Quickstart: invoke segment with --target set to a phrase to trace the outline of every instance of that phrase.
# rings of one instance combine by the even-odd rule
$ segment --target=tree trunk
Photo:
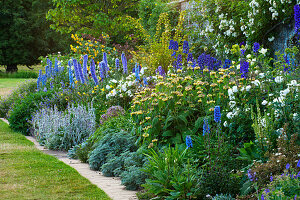
[[[8,66],[7,64],[6,73],[10,73],[17,72],[18,71],[17,64],[9,64]]]

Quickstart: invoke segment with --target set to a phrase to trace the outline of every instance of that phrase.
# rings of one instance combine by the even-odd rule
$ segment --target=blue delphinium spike
[[[294,7],[294,13],[295,27],[295,31],[296,35],[298,35],[299,37],[300,33],[300,7],[297,3]]]
[[[77,66],[80,78],[82,84],[84,84],[85,83],[85,79],[82,71],[81,64],[78,62]]]
[[[59,71],[58,66],[58,62],[57,58],[55,58],[54,71],[55,76],[58,72]]]
[[[174,40],[170,40],[169,47],[169,49],[173,50],[174,48]]]
[[[100,76],[102,80],[105,78],[105,71],[106,67],[104,61],[101,61],[99,64]]]
[[[214,121],[218,123],[222,122],[221,121],[221,117],[220,106],[215,106],[214,111]]]
[[[290,168],[290,164],[288,163],[287,162],[286,169],[288,170]]]
[[[205,118],[204,120],[203,129],[203,136],[210,133],[210,130],[208,122]]]
[[[249,62],[243,61],[241,61],[240,65],[240,69],[241,77],[243,78],[247,78],[247,74],[249,71]]]
[[[77,64],[78,63],[76,59],[73,59],[73,63],[75,75],[77,81],[79,82],[80,81],[80,77]]]
[[[174,41],[173,45],[173,49],[174,51],[178,51],[179,47],[178,42],[176,41]]]
[[[103,52],[103,60],[107,68],[108,65],[107,56],[106,52]]]
[[[118,65],[120,65],[118,57],[117,59],[116,57],[115,62],[116,68],[118,71],[120,66]]]
[[[87,54],[83,56],[83,64],[82,68],[84,77],[86,81],[88,80],[87,67],[88,59],[88,55]]]
[[[298,169],[300,166],[300,158],[296,166]]]
[[[260,44],[257,42],[255,42],[253,46],[253,52],[256,53],[257,53],[260,47]]]
[[[190,136],[186,136],[186,143],[187,149],[190,148],[192,148],[193,147],[192,140]]]
[[[156,73],[159,73],[159,75],[165,77],[166,75],[166,74],[163,68],[161,67],[163,66],[159,66],[156,70]]]
[[[148,85],[147,78],[146,77],[144,78],[143,79],[144,86]]]
[[[123,73],[126,74],[128,73],[127,65],[127,61],[126,57],[124,53],[123,52],[121,56],[123,68]]]
[[[91,71],[91,75],[94,81],[95,85],[98,85],[99,83],[98,79],[96,75],[95,67],[95,63],[93,59],[91,59],[90,69]]]
[[[70,86],[73,87],[74,80],[73,77],[73,71],[71,67],[71,61],[67,62],[69,63],[69,69],[68,67],[69,74],[69,78]]]
[[[139,67],[137,62],[135,66],[135,71],[136,81],[138,82],[140,80],[139,73]]]
[[[188,54],[189,52],[189,45],[188,41],[184,41],[183,44],[183,53],[184,53]]]
[[[192,53],[188,53],[187,60],[187,62],[193,62],[193,57]]]
[[[39,70],[39,75],[37,81],[37,89],[39,92],[40,88],[40,85],[42,77],[42,70]]]

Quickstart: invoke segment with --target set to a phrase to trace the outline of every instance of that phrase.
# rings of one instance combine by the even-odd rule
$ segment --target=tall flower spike
[[[189,45],[188,41],[184,41],[183,44],[183,53],[184,53],[188,54],[189,52]]]
[[[102,80],[105,78],[105,71],[106,67],[104,61],[101,61],[99,64],[100,76]]]
[[[173,49],[174,51],[178,51],[179,47],[178,42],[176,41],[174,41],[173,45]]]
[[[190,136],[186,136],[186,143],[187,149],[190,148],[192,148],[193,147],[192,140]]]
[[[295,32],[299,37],[300,33],[300,7],[299,5],[295,5],[294,7],[294,11],[295,27]]]
[[[203,136],[210,133],[210,130],[208,122],[205,118],[204,120],[203,129]]]
[[[59,70],[58,67],[58,61],[56,57],[55,59],[54,72],[55,76],[57,74]]]
[[[81,83],[84,84],[85,82],[85,78],[84,78],[81,66],[81,65],[78,61],[77,66],[80,78]]]
[[[73,71],[71,67],[72,65],[71,66],[71,61],[68,62],[69,66],[68,70],[69,72],[69,78],[70,86],[74,87],[73,86],[74,81],[73,78]]]
[[[95,85],[98,85],[99,83],[98,79],[96,75],[95,67],[95,63],[93,59],[91,59],[90,67],[91,75],[94,81]]]
[[[80,81],[80,77],[77,65],[77,60],[75,59],[73,59],[73,63],[75,75],[77,81]]]
[[[121,60],[122,58],[123,72],[125,74],[129,73],[128,72],[127,65],[127,61],[126,57],[124,53],[122,53]]]
[[[88,55],[87,54],[83,56],[83,67],[82,65],[83,69],[81,70],[83,70],[83,74],[85,78],[86,82],[88,80],[87,67],[88,59]]]
[[[135,71],[136,81],[138,82],[140,79],[139,72],[139,70],[140,72],[139,67],[137,62],[135,66]]]
[[[174,40],[170,40],[169,47],[169,49],[173,50],[174,48]]]
[[[106,52],[103,52],[103,60],[105,64],[106,70],[105,68],[106,74],[109,70],[108,61],[107,60],[107,56]]]
[[[193,62],[193,57],[192,53],[188,53],[187,60],[187,62]]]
[[[120,65],[118,57],[117,59],[116,57],[115,62],[116,68],[118,71],[120,66],[118,65]]]
[[[253,46],[253,52],[256,53],[257,53],[260,47],[260,44],[257,42],[255,42]]]
[[[220,106],[215,106],[214,111],[214,120],[216,123],[220,123],[221,121],[221,117]]]

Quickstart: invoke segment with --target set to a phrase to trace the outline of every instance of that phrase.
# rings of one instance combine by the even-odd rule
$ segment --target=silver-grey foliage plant
[[[34,130],[34,134],[40,143],[44,145],[50,149],[58,149],[67,150],[76,145],[81,143],[92,134],[96,131],[96,122],[95,111],[92,104],[86,107],[82,105],[74,106],[73,104],[68,106],[67,111],[59,111],[57,107],[55,106],[51,108],[42,108],[37,112],[33,115],[32,122]]]

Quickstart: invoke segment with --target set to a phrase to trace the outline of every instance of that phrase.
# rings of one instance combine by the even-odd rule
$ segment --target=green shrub
[[[135,190],[140,189],[141,185],[145,183],[145,178],[146,180],[147,176],[142,170],[142,167],[134,166],[129,166],[121,175],[122,186],[123,185],[125,185],[127,190]]]
[[[40,91],[39,92],[30,94],[19,103],[15,105],[13,109],[11,111],[10,116],[8,119],[9,122],[11,127],[14,131],[17,131],[27,135],[30,133],[31,123],[32,114],[38,110],[41,106],[49,106],[58,105],[59,108],[65,107],[67,105],[62,105],[61,106],[59,97],[55,94],[53,90],[50,90],[46,92]]]
[[[30,71],[19,71],[21,72],[9,73],[4,73],[0,72],[0,78],[34,78],[34,79],[38,78],[38,74],[36,72]]]
[[[92,151],[88,160],[91,169],[96,170],[100,170],[102,166],[102,165],[106,163],[108,158],[111,158],[111,156],[120,156],[122,152],[129,151],[133,151],[137,149],[135,145],[135,137],[124,131],[120,131],[112,129],[108,130],[105,131],[109,132],[96,144],[96,148]]]
[[[19,85],[17,89],[13,90],[13,92],[8,96],[6,98],[0,99],[0,117],[3,118],[8,118],[9,111],[17,104],[29,95],[35,92],[37,86],[35,81],[29,80],[31,81],[25,81],[23,84]]]

